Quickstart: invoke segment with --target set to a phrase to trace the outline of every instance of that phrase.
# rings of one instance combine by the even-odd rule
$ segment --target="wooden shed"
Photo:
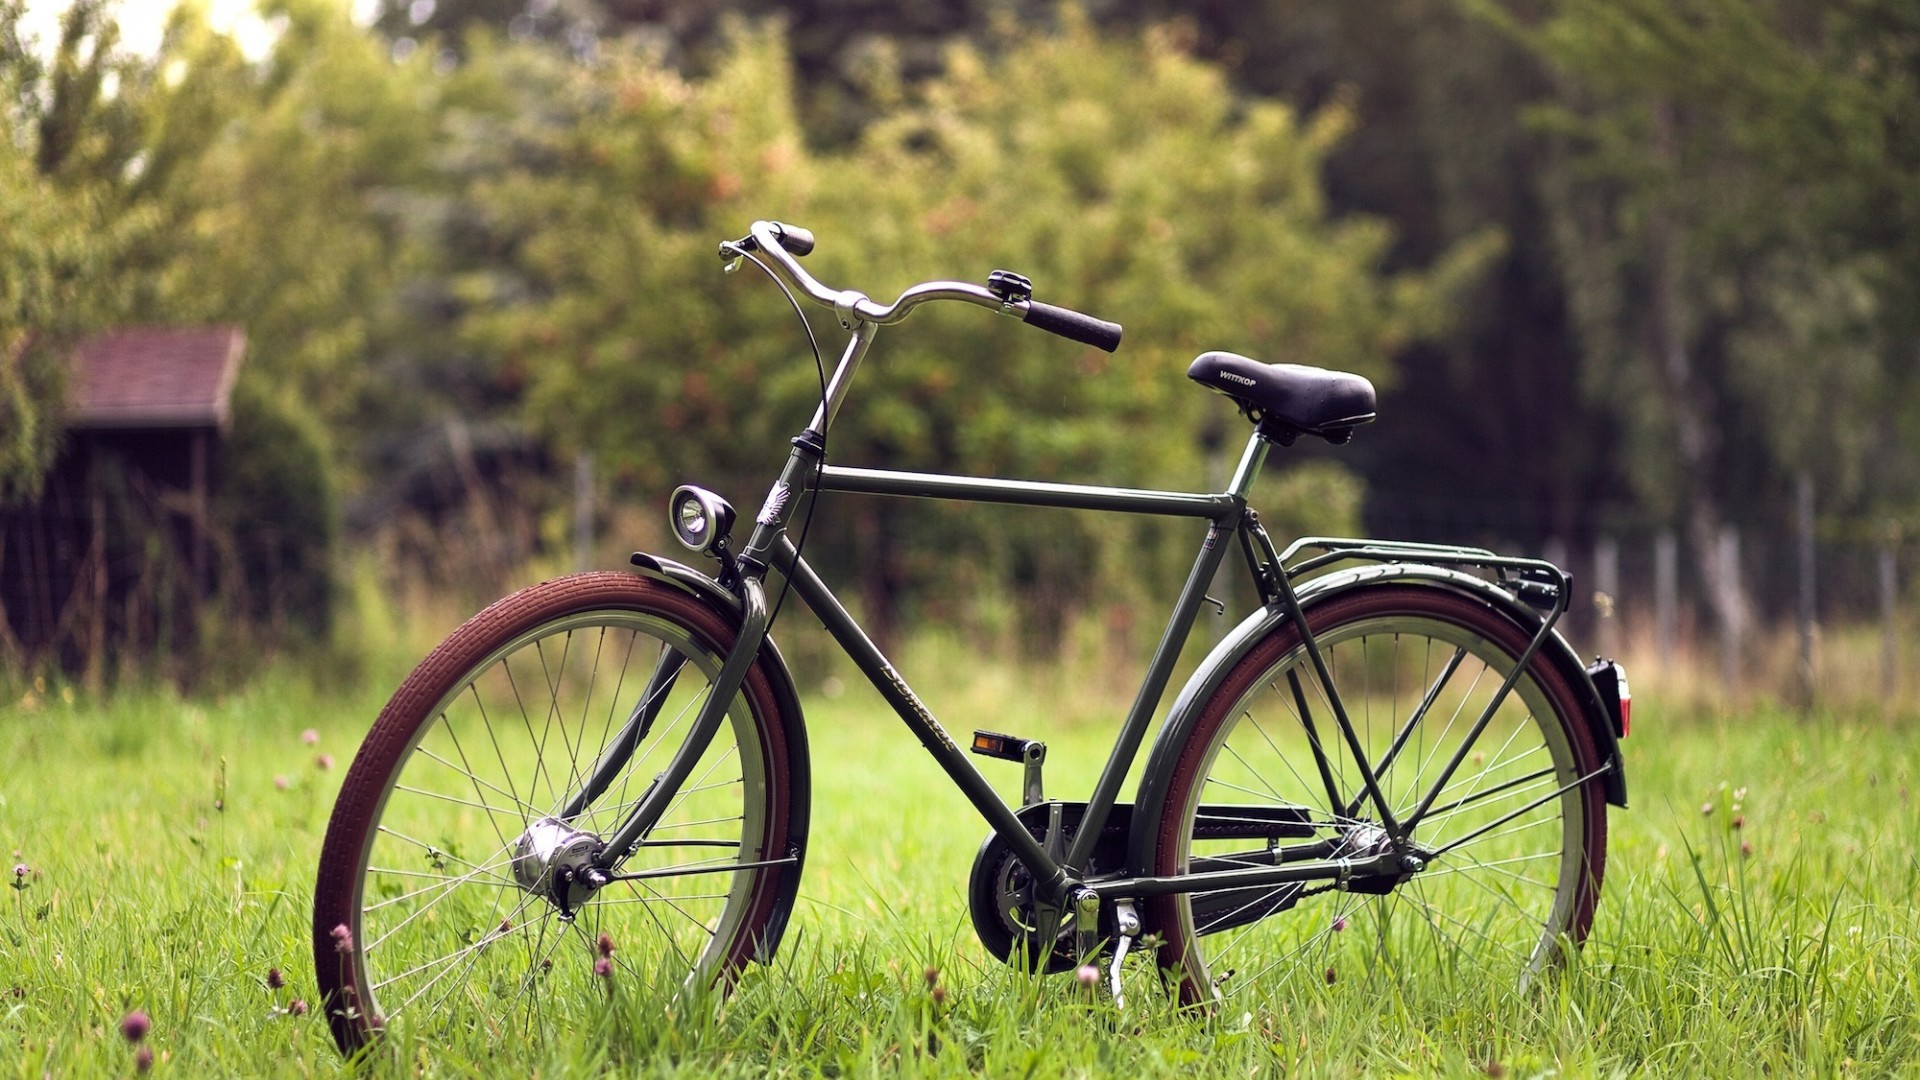
[[[211,588],[209,510],[223,435],[228,428],[231,391],[245,351],[245,334],[236,326],[126,328],[94,336],[77,347],[70,370],[62,447],[37,502],[0,511],[0,650],[30,662],[52,659],[69,670],[97,670],[109,651],[127,645],[164,644],[192,631],[192,610]]]

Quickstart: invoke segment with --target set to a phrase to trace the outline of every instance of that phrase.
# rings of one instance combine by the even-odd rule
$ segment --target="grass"
[[[1329,987],[1316,979],[1276,1011],[1195,1018],[1172,1015],[1163,1001],[1139,1000],[1124,1014],[1063,978],[1025,979],[989,959],[975,941],[965,908],[965,876],[985,826],[868,690],[816,677],[807,707],[814,750],[814,836],[796,918],[776,965],[755,969],[728,1002],[664,1001],[621,987],[577,1042],[539,1047],[474,1037],[388,1046],[370,1070],[398,1075],[771,1074],[1200,1075],[1910,1075],[1920,1070],[1920,949],[1915,942],[1920,849],[1913,731],[1874,715],[1802,717],[1765,707],[1734,715],[1676,715],[1643,683],[1628,755],[1634,809],[1613,815],[1607,882],[1592,940],[1570,971],[1536,994],[1441,986],[1431,973],[1357,972]],[[135,1064],[118,1022],[136,1007],[151,1015],[155,1075],[346,1075],[320,1019],[289,1008],[314,997],[308,922],[314,864],[336,783],[397,671],[378,664],[336,686],[323,666],[282,665],[235,692],[198,701],[151,689],[91,700],[56,686],[13,692],[0,711],[0,845],[30,869],[0,901],[0,1075],[127,1075]],[[1052,791],[1084,794],[1112,736],[1111,687],[1089,694],[1059,672],[981,663],[932,643],[909,651],[901,665],[953,730],[984,726],[1047,738]],[[1010,793],[1018,769],[989,761],[984,767]]]

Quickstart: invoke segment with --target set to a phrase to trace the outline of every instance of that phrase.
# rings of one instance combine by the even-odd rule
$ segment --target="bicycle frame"
[[[1540,649],[1571,598],[1570,578],[1547,562],[1501,558],[1481,549],[1396,542],[1301,540],[1279,556],[1245,499],[1271,447],[1289,439],[1261,425],[1251,436],[1225,492],[1216,493],[1158,491],[826,466],[824,438],[879,325],[903,319],[908,308],[930,299],[960,300],[1012,313],[1012,306],[974,285],[937,281],[909,289],[893,306],[879,307],[860,293],[831,291],[809,277],[757,222],[753,235],[782,272],[816,300],[834,307],[850,338],[808,428],[792,441],[793,450],[758,514],[729,586],[741,600],[740,633],[683,745],[596,856],[596,865],[609,870],[645,837],[704,753],[767,636],[767,578],[776,575],[800,596],[862,673],[1031,873],[1037,898],[1055,908],[1074,898],[1136,899],[1159,895],[1410,873],[1425,865],[1409,835]],[[1093,510],[1205,520],[1206,534],[1065,856],[1056,858],[1035,838],[786,537],[789,521],[821,491]],[[1226,554],[1229,535],[1237,536],[1263,597],[1280,606],[1297,629],[1340,734],[1358,765],[1363,790],[1349,805],[1370,804],[1391,846],[1386,850],[1350,858],[1302,858],[1167,877],[1142,876],[1138,865],[1121,875],[1080,880],[1156,712],[1203,600]],[[1405,821],[1397,820],[1375,776],[1392,765],[1393,751],[1371,766],[1323,660],[1294,586],[1294,578],[1342,559],[1402,561],[1412,558],[1440,564],[1473,564],[1537,581],[1553,602],[1527,649],[1483,712],[1458,754]],[[568,808],[578,813],[624,767],[625,755],[652,722],[646,697]],[[649,690],[671,683],[679,664],[669,656],[649,683]],[[1327,550],[1288,569],[1285,560],[1309,545]],[[1316,731],[1308,739],[1324,776],[1328,765]]]
[[[766,578],[777,573],[808,606],[845,653],[1034,877],[1038,894],[1058,905],[1079,882],[1162,699],[1207,591],[1229,549],[1223,539],[1237,533],[1264,592],[1286,607],[1301,633],[1343,739],[1358,752],[1358,739],[1320,658],[1290,580],[1245,497],[1273,443],[1258,431],[1251,437],[1226,492],[1189,493],[889,471],[819,465],[812,440],[798,438],[783,477],[818,473],[801,500],[790,499],[776,483],[742,558],[743,629],[688,740],[603,850],[609,866],[642,837],[702,754],[766,633]],[[1057,858],[1019,822],[1015,809],[998,793],[784,534],[786,522],[818,491],[926,498],[1191,518],[1207,522],[1206,534],[1065,856]],[[1404,823],[1395,820],[1371,769],[1361,764],[1364,793],[1392,842],[1392,850],[1362,857],[1308,860],[1277,865],[1203,871],[1176,877],[1137,876],[1140,870],[1083,883],[1101,897],[1142,898],[1170,893],[1275,886],[1288,883],[1400,873],[1413,853],[1405,838],[1425,805]],[[1514,569],[1547,566],[1530,560],[1505,560],[1477,549],[1389,543],[1376,550],[1354,548],[1352,557],[1419,555],[1441,561],[1511,564]],[[589,782],[588,792],[603,786],[607,768],[618,771],[621,746],[633,743],[625,732]],[[1528,654],[1485,711],[1489,719],[1525,667]],[[1255,550],[1265,550],[1269,571],[1263,574]],[[1534,641],[1535,648],[1552,629],[1548,619]],[[1307,570],[1323,565],[1330,555],[1301,564]]]

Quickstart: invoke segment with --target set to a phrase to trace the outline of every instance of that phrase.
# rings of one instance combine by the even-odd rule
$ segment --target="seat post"
[[[1260,471],[1268,452],[1273,444],[1257,427],[1247,445],[1231,479],[1226,493],[1235,496],[1244,501]]]

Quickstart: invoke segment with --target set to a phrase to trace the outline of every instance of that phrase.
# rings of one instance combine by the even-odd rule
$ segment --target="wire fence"
[[[1759,525],[1727,526],[1702,534],[1652,525],[1619,527],[1588,538],[1517,545],[1470,531],[1469,515],[1453,517],[1458,535],[1438,537],[1546,558],[1575,575],[1575,599],[1561,627],[1582,653],[1622,658],[1641,671],[1690,673],[1707,693],[1735,702],[1758,692],[1809,705],[1877,697],[1894,706],[1906,686],[1920,683],[1920,649],[1906,597],[1920,565],[1920,539],[1886,522],[1820,515],[1809,484]],[[50,663],[97,679],[104,668],[158,656],[191,666],[204,652],[204,615],[211,605],[272,646],[302,614],[279,593],[298,578],[275,566],[249,567],[246,553],[277,551],[274,523],[216,524],[181,493],[146,483],[131,469],[105,483],[97,473],[55,478],[37,506],[0,511],[0,663],[16,666]],[[381,564],[429,589],[501,591],[523,574],[530,559],[585,566],[603,563],[607,544],[631,545],[631,524],[603,499],[590,457],[571,463],[571,507],[545,484],[531,500],[522,484],[477,485],[444,514],[396,513],[341,546],[346,551],[378,550]]]
[[[1920,545],[1892,531],[1878,539],[1859,536],[1861,522],[1792,532],[1724,527],[1704,546],[1669,528],[1608,532],[1586,546],[1550,541],[1537,554],[1571,570],[1576,580],[1576,603],[1567,618],[1567,635],[1585,652],[1618,657],[1662,671],[1685,666],[1717,683],[1721,692],[1734,700],[1756,690],[1804,705],[1880,696],[1892,707],[1920,664],[1913,655],[1912,616],[1904,600],[1920,555]]]

